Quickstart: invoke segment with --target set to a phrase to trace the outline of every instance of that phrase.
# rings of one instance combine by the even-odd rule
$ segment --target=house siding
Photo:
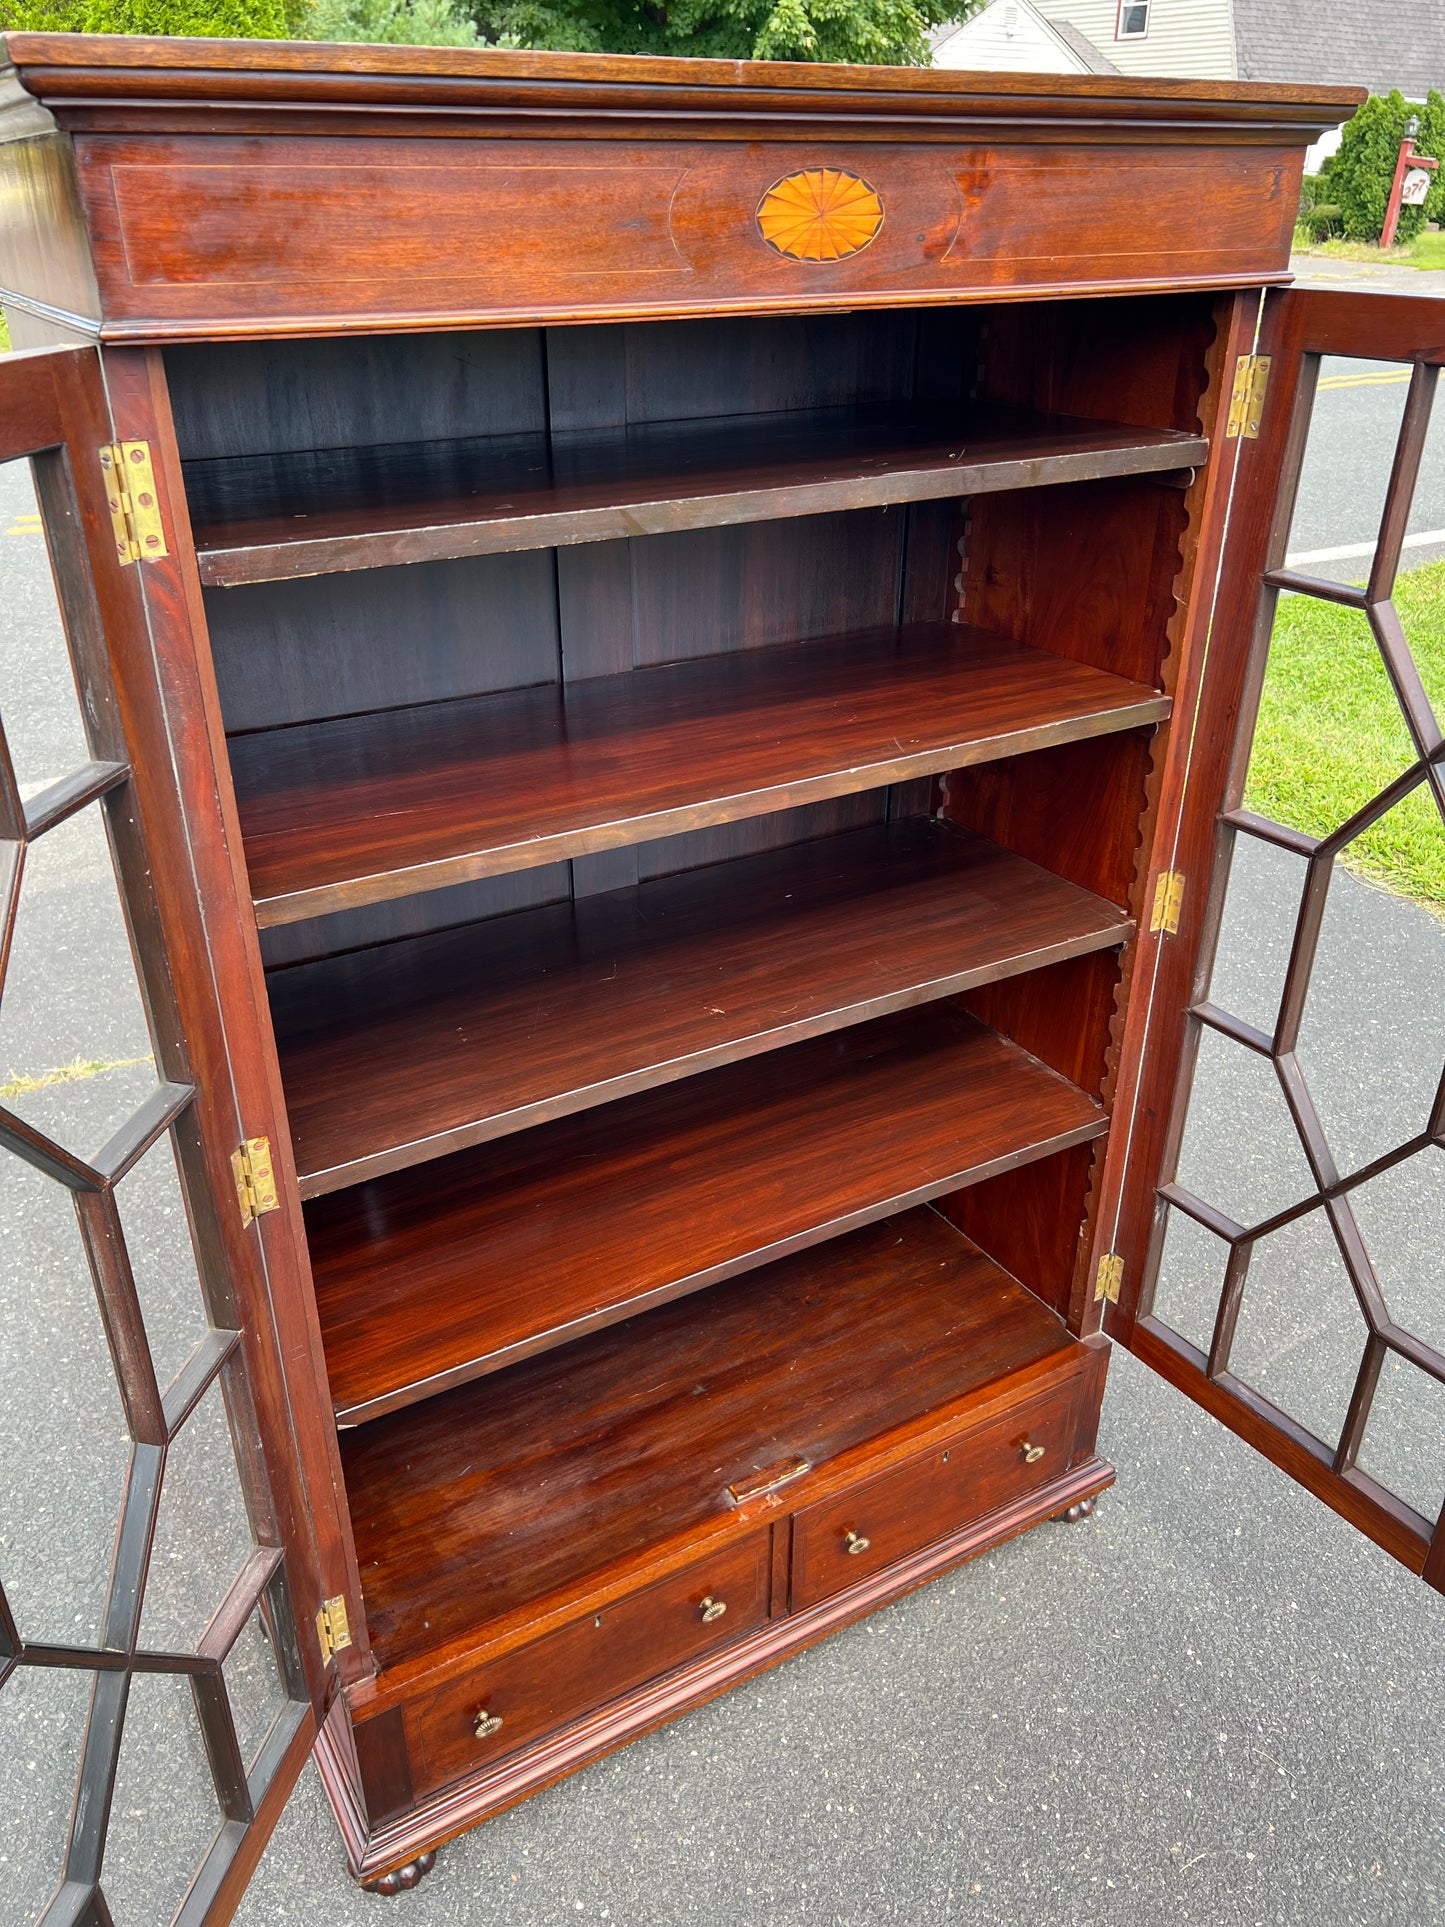
[[[1148,34],[1141,38],[1116,40],[1117,0],[1039,0],[1039,10],[1047,19],[1068,21],[1080,30],[1120,72],[1131,75],[1231,79],[1236,78],[1231,0],[1151,0]]]
[[[985,72],[1077,73],[1083,70],[1083,63],[1072,55],[1027,5],[1018,4],[1018,0],[994,0],[992,4],[935,47],[935,66]]]

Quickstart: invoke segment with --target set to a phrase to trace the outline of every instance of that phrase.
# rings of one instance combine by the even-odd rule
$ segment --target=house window
[[[1146,36],[1148,28],[1150,0],[1119,0],[1116,28],[1116,39],[1137,38]]]

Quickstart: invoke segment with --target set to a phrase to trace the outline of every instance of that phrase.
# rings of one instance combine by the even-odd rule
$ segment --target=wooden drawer
[[[838,1497],[798,1511],[794,1526],[791,1602],[794,1611],[809,1607],[1058,1476],[1069,1465],[1076,1431],[1077,1378],[1052,1392]]]
[[[417,1791],[428,1790],[477,1771],[506,1754],[590,1712],[622,1694],[758,1626],[768,1613],[771,1532],[765,1529],[659,1583],[507,1655],[405,1708],[407,1737]],[[494,1724],[479,1737],[476,1726],[483,1717]]]

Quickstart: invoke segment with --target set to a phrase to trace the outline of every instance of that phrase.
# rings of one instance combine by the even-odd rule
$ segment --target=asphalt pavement
[[[309,1767],[241,1904],[240,1927],[614,1922],[732,1927],[962,1921],[1022,1927],[1064,1923],[1357,1924],[1445,1922],[1445,1757],[1440,1716],[1442,1601],[1133,1360],[1115,1353],[1100,1442],[1120,1477],[1088,1523],[1040,1528],[442,1849],[436,1872],[413,1894],[382,1901],[351,1885],[315,1773]],[[0,1199],[0,1566],[31,1632],[90,1635],[113,1528],[124,1444],[73,1235],[40,1184],[18,1180]],[[11,1085],[77,1063],[86,1073],[12,1097],[88,1151],[151,1078],[99,842],[76,831],[26,893],[36,930],[0,1012],[0,1079]],[[1445,922],[1344,875],[1336,889],[1306,1062],[1346,1157],[1363,1156],[1417,1113],[1445,1055]],[[119,1926],[166,1917],[207,1821],[204,1772],[183,1692],[152,1681],[133,1698],[107,1874]],[[84,1702],[78,1681],[55,1674],[15,1678],[0,1695],[0,1814],[0,1919],[25,1921],[53,1878]],[[76,738],[25,476],[0,469],[0,573],[9,620],[0,661],[0,713],[28,749],[20,774],[28,792],[71,766]],[[1359,544],[1371,534],[1403,389],[1375,365],[1351,365],[1325,390],[1290,549],[1307,554]],[[1327,1424],[1360,1341],[1350,1304],[1287,1261],[1270,1274],[1261,1317],[1243,1326],[1257,1381],[1300,1414]],[[152,1632],[182,1638],[233,1570],[241,1531],[218,1413],[205,1414],[161,1536]],[[1207,1070],[1185,1155],[1193,1183],[1250,1209],[1291,1162],[1278,1117],[1240,1069]],[[1417,1171],[1415,1189],[1379,1199],[1377,1256],[1414,1327],[1445,1343],[1445,1220],[1437,1175]],[[1251,855],[1237,870],[1220,989],[1248,1017],[1277,989],[1289,868]],[[180,1358],[199,1318],[171,1174],[156,1164],[133,1202],[150,1318],[165,1357]],[[1445,1400],[1392,1386],[1375,1462],[1424,1507],[1445,1498]],[[1438,421],[1412,530],[1445,531],[1445,430]],[[1200,1314],[1198,1251],[1172,1253],[1164,1300],[1186,1331]],[[265,1712],[262,1654],[238,1655],[235,1689],[257,1723]]]

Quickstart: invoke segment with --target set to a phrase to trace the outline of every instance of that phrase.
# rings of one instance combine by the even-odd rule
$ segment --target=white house
[[[989,0],[989,4],[962,25],[952,25],[939,29],[934,36],[934,66],[978,71],[1070,74],[1119,71],[1069,22],[1049,20],[1030,0]]]
[[[957,69],[1073,73],[1117,71],[1128,75],[1363,84],[1378,93],[1398,87],[1409,98],[1421,101],[1432,86],[1445,92],[1445,0],[1401,0],[1385,13],[1354,0],[1315,0],[1306,10],[1299,0],[990,0],[981,12],[961,25],[941,28],[933,36],[935,65]]]

